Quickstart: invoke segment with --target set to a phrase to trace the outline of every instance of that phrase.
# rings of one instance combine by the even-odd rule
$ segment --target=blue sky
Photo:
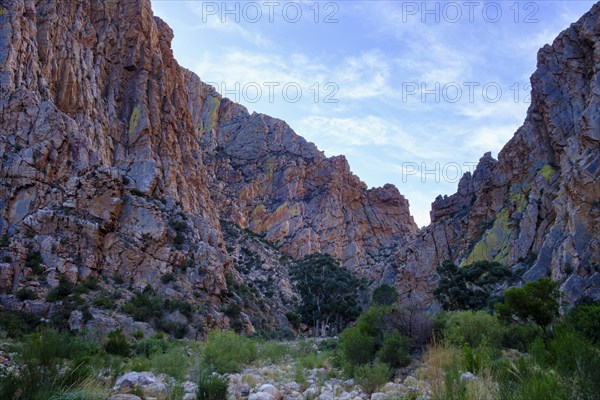
[[[460,174],[472,169],[484,152],[491,151],[494,157],[524,120],[528,105],[529,77],[535,69],[537,51],[591,8],[595,1],[387,1],[383,0],[343,1],[189,1],[153,0],[153,11],[174,29],[173,50],[180,64],[196,73],[228,97],[245,105],[248,109],[283,119],[299,134],[313,142],[329,156],[343,154],[348,158],[352,171],[371,187],[393,182],[409,200],[412,213],[420,226],[428,224],[430,205],[438,194],[454,194]]]

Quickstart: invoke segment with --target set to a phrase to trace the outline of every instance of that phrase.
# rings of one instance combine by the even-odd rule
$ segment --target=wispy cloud
[[[331,118],[320,116],[308,116],[300,121],[296,129],[309,137],[322,136],[327,136],[351,146],[358,146],[371,144],[376,145],[385,145],[390,143],[391,139],[390,135],[398,132],[393,132],[390,126],[383,120],[372,116],[368,116],[363,118]]]
[[[256,46],[265,47],[272,45],[272,41],[261,31],[261,27],[256,24],[247,24],[247,27],[241,24],[241,17],[236,21],[235,15],[221,15],[220,7],[225,7],[225,2],[220,3],[212,1],[195,1],[185,3],[190,11],[198,18],[198,23],[194,25],[191,29],[203,32],[209,32],[214,35],[222,35],[227,34],[238,39],[241,39]],[[220,11],[215,15],[207,15],[206,3],[210,3],[211,7],[216,7]],[[239,7],[240,2],[237,2]]]
[[[266,82],[274,82],[280,85],[284,85],[291,82],[298,84],[307,95],[307,99],[312,99],[315,95],[316,90],[314,84],[319,83],[320,90],[324,90],[323,86],[328,83],[333,83],[338,93],[336,98],[351,101],[360,100],[383,96],[391,90],[389,81],[390,67],[380,52],[371,51],[341,60],[338,64],[331,65],[327,60],[311,58],[304,54],[297,53],[285,56],[273,53],[247,51],[235,48],[230,48],[217,55],[205,53],[199,60],[194,69],[206,81],[226,84],[226,87],[233,88],[237,82],[242,85],[252,82],[262,84]],[[333,93],[333,89],[326,93],[320,93],[319,96]]]

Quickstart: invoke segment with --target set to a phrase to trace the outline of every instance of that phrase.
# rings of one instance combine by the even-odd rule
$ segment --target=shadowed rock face
[[[496,260],[510,266],[520,265],[525,271],[524,280],[534,280],[547,275],[561,282],[567,300],[572,303],[585,295],[600,300],[600,11],[598,3],[576,23],[560,34],[551,46],[547,45],[538,52],[538,70],[531,76],[532,100],[525,122],[494,160],[489,154],[484,155],[473,175],[467,173],[459,183],[457,193],[448,197],[438,197],[432,205],[432,223],[418,233],[412,243],[400,247],[391,261],[390,273],[404,297],[414,297],[426,303],[431,302],[433,290],[436,286],[435,269],[444,259],[464,264],[480,260]]]
[[[316,251],[332,253],[348,267],[367,275],[383,250],[387,251],[416,230],[405,199],[392,185],[370,190],[351,172],[344,157],[327,158],[313,145],[295,134],[285,122],[249,112],[243,107],[223,98],[195,75],[177,65],[171,50],[172,30],[161,20],[153,16],[149,0],[32,1],[6,0],[0,18],[0,154],[0,234],[8,234],[10,246],[1,250],[0,283],[5,294],[34,283],[32,268],[23,267],[27,254],[40,250],[47,278],[39,290],[55,285],[61,275],[75,282],[89,276],[122,277],[136,289],[148,284],[164,289],[159,278],[181,265],[193,263],[168,296],[186,298],[193,292],[201,293],[200,299],[218,307],[227,291],[225,274],[239,278],[222,235],[220,220],[228,220],[263,236],[295,259]],[[207,325],[227,324],[215,310]]]

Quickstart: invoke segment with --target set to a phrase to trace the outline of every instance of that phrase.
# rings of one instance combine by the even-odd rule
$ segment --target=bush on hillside
[[[214,331],[209,333],[208,337],[205,344],[203,356],[204,362],[217,372],[222,374],[226,373],[239,372],[243,366],[248,364],[256,360],[258,354],[256,344],[253,340],[232,332],[220,332]]]
[[[460,311],[448,313],[443,334],[444,339],[451,344],[459,346],[467,345],[475,348],[484,342],[489,345],[495,346],[499,346],[502,338],[502,328],[500,323],[496,317],[485,311],[482,310],[478,311]]]
[[[386,334],[382,345],[377,354],[378,359],[393,368],[404,367],[410,363],[410,356],[409,352],[411,347],[411,343],[409,338],[402,336],[397,329]]]
[[[392,375],[392,370],[386,363],[376,362],[371,364],[365,364],[357,367],[354,375],[357,383],[370,395],[380,389],[385,384],[386,384]]]

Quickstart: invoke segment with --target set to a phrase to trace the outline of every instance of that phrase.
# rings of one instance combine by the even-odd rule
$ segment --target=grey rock
[[[477,380],[477,377],[472,373],[467,371],[461,374],[460,379],[462,383],[465,383]]]

